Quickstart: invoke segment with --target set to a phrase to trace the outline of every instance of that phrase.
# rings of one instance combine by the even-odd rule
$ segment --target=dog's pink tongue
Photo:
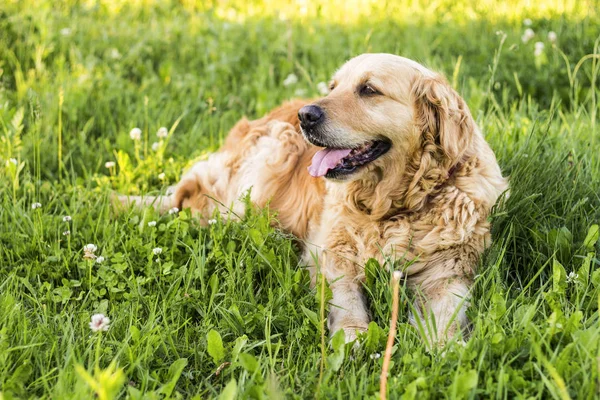
[[[342,158],[346,157],[351,151],[351,149],[330,149],[326,148],[317,152],[313,157],[311,166],[308,169],[310,175],[314,177],[320,177],[325,175],[329,169],[334,168]]]

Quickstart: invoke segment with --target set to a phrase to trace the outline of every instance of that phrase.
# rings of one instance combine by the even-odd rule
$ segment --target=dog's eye
[[[361,96],[372,96],[381,94],[381,93],[371,86],[367,84],[365,84],[361,86],[359,92]]]
[[[335,82],[333,82],[333,81],[329,83],[329,91],[333,91],[336,85]]]

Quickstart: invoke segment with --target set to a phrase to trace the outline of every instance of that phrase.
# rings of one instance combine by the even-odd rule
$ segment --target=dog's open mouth
[[[359,147],[351,149],[335,148],[326,148],[317,152],[313,157],[311,166],[308,169],[311,176],[316,177],[324,176],[328,178],[333,178],[350,174],[354,172],[361,167],[375,160],[384,154],[390,149],[391,145],[388,141],[380,140],[375,140],[364,144]]]

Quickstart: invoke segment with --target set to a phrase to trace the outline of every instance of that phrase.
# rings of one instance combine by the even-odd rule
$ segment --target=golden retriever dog
[[[234,126],[221,149],[187,171],[171,196],[155,198],[121,198],[123,203],[154,204],[165,210],[171,207],[188,208],[204,223],[216,209],[228,215],[245,213],[240,198],[250,189],[252,203],[275,210],[280,228],[297,236],[303,244],[303,261],[309,268],[314,283],[317,270],[328,280],[332,294],[327,324],[331,334],[343,328],[348,342],[367,329],[370,318],[362,291],[365,262],[372,257],[391,269],[402,266],[407,285],[416,293],[414,323],[421,327],[429,344],[442,344],[462,330],[468,322],[465,312],[478,259],[490,242],[489,212],[507,186],[493,152],[479,130],[465,102],[440,75],[409,59],[389,54],[364,54],[350,60],[335,73],[327,96],[314,102],[291,101],[256,121],[242,120]]]

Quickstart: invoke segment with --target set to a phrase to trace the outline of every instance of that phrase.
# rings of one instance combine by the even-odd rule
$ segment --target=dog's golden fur
[[[409,262],[404,272],[408,283],[417,293],[415,321],[421,321],[429,343],[443,342],[467,323],[465,312],[470,287],[479,256],[490,242],[488,215],[496,200],[507,187],[492,151],[481,134],[465,102],[441,76],[410,60],[386,54],[367,54],[352,59],[337,72],[332,83],[333,90],[328,96],[313,103],[328,115],[324,133],[325,139],[351,147],[382,136],[393,145],[388,152],[347,179],[339,181],[311,177],[306,171],[318,149],[303,138],[297,115],[305,101],[289,102],[257,121],[242,120],[232,129],[222,149],[186,172],[171,198],[162,199],[164,207],[191,208],[201,220],[209,219],[215,207],[227,213],[231,206],[237,215],[244,212],[239,198],[251,187],[251,200],[259,206],[269,205],[277,214],[281,229],[294,234],[304,243],[304,261],[310,268],[317,259],[333,293],[328,321],[331,334],[343,328],[349,341],[368,326],[369,316],[362,293],[364,263],[372,257],[383,263],[392,259]],[[366,83],[377,88],[378,96],[360,97],[356,88]]]
[[[207,160],[197,164],[183,176],[175,191],[172,205],[181,209],[189,207],[202,219],[209,218],[215,206],[226,213],[232,205],[236,214],[243,214],[243,206],[239,201],[244,192],[251,189],[251,200],[260,207],[268,205],[277,212],[277,218],[283,230],[290,232],[302,239],[307,238],[310,226],[319,223],[325,189],[325,183],[321,180],[312,178],[306,171],[317,148],[307,143],[299,132],[298,111],[306,102],[292,101],[278,108],[265,117],[255,121],[242,120],[234,126],[221,150]]]

